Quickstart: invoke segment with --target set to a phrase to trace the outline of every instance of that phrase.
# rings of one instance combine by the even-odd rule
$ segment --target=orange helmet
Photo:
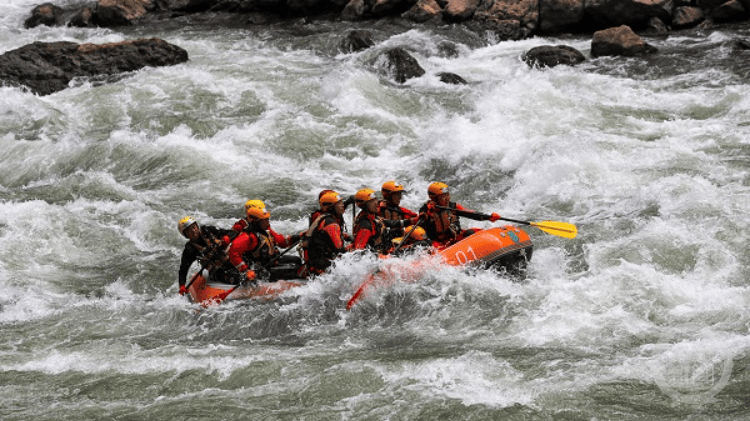
[[[342,200],[340,196],[337,192],[331,190],[322,194],[319,199],[319,204],[321,208],[324,208],[333,205],[338,202]]]
[[[440,195],[449,193],[449,188],[445,183],[439,182],[433,182],[428,188],[428,194],[429,198],[433,199]]]
[[[417,241],[427,240],[427,235],[425,230],[421,227],[417,226],[412,229],[412,226],[405,228],[405,232],[410,232],[409,237],[414,240]]]
[[[322,198],[323,195],[327,193],[334,192],[333,190],[327,189],[323,189],[319,194],[319,199]]]
[[[355,201],[356,205],[361,207],[365,203],[370,200],[376,199],[374,190],[368,188],[364,188],[359,190],[355,195]]]
[[[388,196],[392,193],[404,191],[404,188],[402,184],[400,184],[393,180],[385,182],[382,186],[381,191],[384,197]]]
[[[270,218],[270,213],[266,209],[264,202],[260,200],[248,200],[245,204],[245,212],[247,217],[256,220],[261,220]]]

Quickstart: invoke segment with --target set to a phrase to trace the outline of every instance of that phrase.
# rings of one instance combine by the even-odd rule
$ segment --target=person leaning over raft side
[[[402,220],[414,218],[418,216],[418,214],[406,208],[399,206],[403,195],[404,189],[403,185],[392,180],[384,183],[381,188],[381,192],[384,200],[380,204],[379,215],[387,220]],[[400,236],[404,234],[404,229],[394,229],[394,234]]]
[[[339,255],[346,251],[343,227],[343,214],[345,210],[344,201],[336,191],[329,191],[320,195],[319,202],[321,212],[311,224],[308,230],[303,237],[302,243],[304,266],[301,275],[306,276],[321,274],[330,267],[333,260]]]
[[[355,219],[353,228],[354,242],[350,247],[355,250],[362,250],[366,248],[381,254],[385,254],[390,247],[389,243],[389,239],[394,237],[387,232],[390,229],[398,229],[403,230],[403,227],[416,222],[416,217],[412,220],[404,219],[395,220],[385,219],[378,214],[379,206],[379,202],[374,193],[374,190],[365,188],[358,191],[355,196],[355,203],[361,210]]]
[[[255,282],[255,271],[249,270],[242,257],[247,248],[248,239],[247,234],[242,233],[231,240],[229,236],[234,234],[229,230],[224,230],[209,225],[199,226],[192,217],[187,216],[178,221],[178,231],[189,240],[185,245],[182,255],[178,276],[179,292],[181,296],[187,293],[186,281],[189,268],[197,259],[201,264],[203,268],[209,268],[209,272],[212,279],[221,282],[236,284],[245,281]]]
[[[475,228],[464,230],[461,229],[459,217],[453,209],[464,211],[471,212],[459,204],[451,201],[448,185],[441,182],[433,182],[428,188],[428,195],[429,199],[420,209],[420,217],[422,217],[420,224],[425,230],[428,236],[433,242],[433,246],[439,249],[445,248],[481,230],[480,228]],[[494,222],[500,219],[500,215],[494,213],[488,217],[479,215],[473,216],[466,216],[467,218],[480,221],[487,220]],[[449,208],[451,209],[440,209],[440,207]]]
[[[246,217],[233,225],[232,230],[246,233],[250,239],[244,256],[246,261],[256,262],[269,273],[265,274],[272,281],[297,277],[297,272],[302,264],[301,260],[298,256],[288,255],[279,256],[280,252],[277,247],[290,247],[299,241],[300,235],[283,236],[270,228],[270,214],[261,200],[248,200],[245,204],[245,211]],[[257,276],[264,277],[260,270],[256,267]]]

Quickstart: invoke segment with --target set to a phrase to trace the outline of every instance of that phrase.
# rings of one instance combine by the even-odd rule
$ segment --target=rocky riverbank
[[[129,27],[168,22],[191,16],[200,16],[204,24],[225,24],[228,16],[241,25],[258,25],[291,22],[304,24],[315,20],[346,21],[349,27],[357,27],[356,21],[368,22],[380,19],[401,20],[408,27],[425,25],[434,27],[458,25],[497,40],[515,40],[542,34],[559,34],[564,31],[592,34],[590,57],[610,55],[634,56],[657,53],[656,49],[637,34],[657,35],[691,27],[710,28],[720,23],[749,20],[750,0],[398,0],[100,0],[85,6],[66,9],[49,2],[34,8],[24,27],[64,25],[82,27]],[[25,86],[35,93],[44,95],[64,89],[76,78],[118,74],[150,66],[171,65],[187,61],[187,52],[162,40],[137,40],[89,47],[67,42],[29,45],[0,55],[0,81],[15,86]],[[426,72],[405,48],[393,48],[378,54],[372,65],[386,78],[401,84]],[[551,67],[561,64],[575,65],[588,59],[581,52],[564,45],[536,47],[523,55],[522,59],[532,67]],[[372,47],[375,43],[367,30],[351,30],[342,35],[341,52],[353,52]],[[445,83],[459,84],[468,83],[460,75],[442,72],[437,75]],[[746,51],[750,43],[738,39],[735,48]]]
[[[706,28],[714,24],[748,20],[750,16],[750,0],[100,0],[85,6],[65,9],[52,3],[46,3],[35,8],[25,24],[27,28],[39,25],[57,25],[114,27],[132,25],[148,20],[163,20],[185,15],[206,12],[221,12],[244,15],[252,22],[270,22],[293,18],[323,18],[347,21],[359,21],[393,17],[399,17],[412,22],[433,25],[461,23],[473,29],[491,31],[501,40],[518,39],[540,34],[554,34],[563,32],[592,33],[598,30],[625,25],[637,31],[665,32],[698,26]]]

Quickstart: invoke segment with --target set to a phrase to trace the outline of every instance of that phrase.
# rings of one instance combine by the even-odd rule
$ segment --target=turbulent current
[[[123,30],[53,27],[22,28],[36,0],[5,0],[0,7],[0,53],[37,41],[111,42],[144,37],[158,37],[188,50],[190,61],[177,66],[145,69],[105,80],[76,80],[68,89],[43,98],[10,86],[0,92],[0,420],[513,420],[750,419],[750,52],[734,49],[735,39],[750,38],[748,25],[646,39],[660,51],[646,58],[597,58],[572,68],[530,69],[519,57],[534,46],[566,44],[589,56],[591,36],[540,37],[504,43],[454,27],[404,27],[394,23],[367,23],[377,45],[360,53],[342,54],[337,47],[348,26],[344,23],[209,26],[187,18]],[[228,228],[242,216],[242,204],[250,198],[266,201],[275,230],[288,234],[303,230],[321,189],[332,188],[347,196],[366,186],[377,190],[390,178],[406,184],[403,206],[419,208],[433,180],[449,184],[453,199],[469,208],[521,220],[571,222],[580,230],[572,241],[523,226],[536,245],[526,281],[519,282],[496,272],[437,266],[420,280],[373,292],[348,312],[345,303],[377,261],[369,255],[346,254],[332,271],[269,302],[233,302],[204,310],[178,295],[177,272],[184,241],[176,229],[178,219],[189,214],[202,223]],[[371,64],[378,51],[405,46],[427,72],[401,86],[382,77]],[[438,72],[454,72],[470,82],[464,86],[441,84]],[[464,227],[501,225],[464,220]]]

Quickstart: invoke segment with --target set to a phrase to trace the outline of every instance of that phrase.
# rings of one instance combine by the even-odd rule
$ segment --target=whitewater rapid
[[[649,39],[661,52],[650,58],[599,58],[576,67],[530,70],[519,56],[536,45],[567,44],[588,55],[591,38],[581,35],[500,42],[461,30],[368,25],[378,44],[371,50],[345,55],[336,48],[347,24],[314,22],[305,27],[211,28],[188,19],[161,26],[118,30],[57,27],[21,28],[35,1],[13,0],[0,5],[0,53],[36,41],[112,42],[139,37],[158,37],[188,50],[190,61],[177,66],[145,69],[102,83],[83,80],[58,93],[40,98],[17,88],[0,87],[0,399],[3,420],[58,419],[350,419],[625,419],[747,419],[750,274],[750,87],[746,53],[732,49],[732,40],[750,37],[744,26]],[[348,313],[344,304],[377,261],[371,255],[346,255],[331,272],[268,303],[236,302],[203,311],[177,294],[176,276],[184,240],[175,229],[178,219],[189,214],[202,223],[228,227],[241,217],[243,203],[252,197],[266,201],[275,230],[290,234],[305,229],[319,191],[329,187],[348,195],[365,186],[376,190],[391,178],[408,187],[402,204],[415,210],[426,200],[426,187],[435,180],[449,184],[453,199],[472,209],[530,221],[554,220],[575,223],[580,234],[572,241],[525,227],[536,245],[525,283],[488,271],[440,267],[422,279],[372,294]],[[428,73],[401,86],[383,79],[369,65],[376,52],[394,46],[406,46]],[[435,75],[453,71],[470,84],[446,86]],[[458,57],[441,54],[444,42],[453,42]],[[490,227],[491,223],[463,220],[464,226]]]

